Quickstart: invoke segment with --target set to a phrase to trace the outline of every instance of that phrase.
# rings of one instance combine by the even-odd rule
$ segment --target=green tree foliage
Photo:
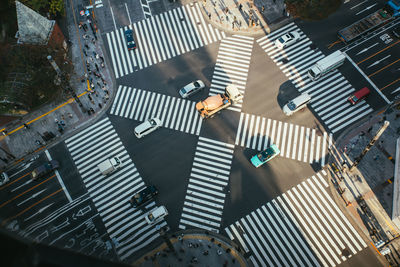
[[[285,0],[286,9],[293,17],[297,17],[306,20],[319,20],[323,19],[327,17],[334,12],[339,8],[342,2],[341,0]]]
[[[46,14],[47,12],[51,15],[53,16],[62,15],[64,14],[64,0],[20,0],[20,1],[34,10],[42,14]]]

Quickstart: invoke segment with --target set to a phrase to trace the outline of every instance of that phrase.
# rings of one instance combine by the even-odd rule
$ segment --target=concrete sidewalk
[[[91,17],[80,16],[77,6],[67,6],[66,26],[69,31],[65,34],[69,44],[69,57],[65,64],[73,64],[74,72],[70,76],[70,86],[77,97],[72,97],[63,91],[57,102],[50,103],[20,118],[5,125],[0,138],[0,166],[4,169],[31,157],[35,153],[47,148],[73,134],[77,129],[82,127],[94,120],[107,110],[112,101],[107,101],[113,96],[115,83],[108,70],[108,64],[102,51],[104,47],[99,31],[94,37],[90,24],[94,25]],[[80,98],[78,104],[76,98]],[[68,5],[72,2],[68,1]]]
[[[389,264],[399,266],[400,258],[397,252],[400,248],[400,239],[396,239],[399,235],[399,228],[391,221],[394,164],[396,141],[399,136],[398,132],[400,128],[399,109],[393,109],[390,113],[373,115],[356,125],[350,130],[345,132],[337,139],[336,144],[331,149],[329,164],[331,179],[331,189],[337,203],[353,220],[374,245],[381,255],[390,251],[385,257]],[[361,153],[382,125],[384,120],[390,121],[390,125],[354,169],[350,172],[349,168],[355,160]],[[378,242],[385,244],[379,248]]]
[[[185,0],[179,1],[164,0],[164,5],[169,9],[175,8],[181,5],[189,4],[199,2],[205,20],[215,27],[226,32],[234,34],[253,35],[265,34],[283,26],[292,20],[288,15],[285,9],[284,0],[201,0],[197,1],[193,0]]]

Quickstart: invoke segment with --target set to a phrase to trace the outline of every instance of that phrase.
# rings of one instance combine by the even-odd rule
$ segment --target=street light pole
[[[390,124],[389,121],[385,121],[381,128],[380,128],[376,134],[365,148],[358,157],[356,157],[351,167],[350,166],[350,171],[352,171],[359,163],[365,155],[375,143],[383,133],[389,125]]]

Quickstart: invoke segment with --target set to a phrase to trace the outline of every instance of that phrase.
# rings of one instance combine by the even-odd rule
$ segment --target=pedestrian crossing
[[[189,179],[188,186],[184,202],[182,215],[179,225],[179,229],[194,228],[199,228],[218,233],[220,228],[226,193],[225,190],[228,184],[234,149],[234,145],[202,137],[200,137],[196,148],[193,165]]]
[[[316,81],[312,81],[307,74],[308,69],[314,65],[319,60],[326,56],[319,51],[313,50],[313,46],[311,41],[293,22],[274,32],[257,40],[261,47],[276,64],[301,93],[306,92],[312,97],[310,106],[318,115],[323,122],[333,134],[352,124],[373,111],[373,110],[365,101],[361,101],[359,104],[352,106],[347,100],[350,94],[355,90],[342,74],[337,70],[333,71]],[[274,41],[290,31],[296,31],[300,33],[301,39],[294,44],[281,50],[274,45]]]
[[[258,150],[263,150],[272,144],[276,144],[281,151],[280,156],[309,163],[318,163],[324,166],[326,162],[325,158],[329,148],[332,144],[332,135],[325,132],[321,133],[315,129],[305,127],[250,114],[245,113],[241,113],[238,129],[236,135],[235,144],[240,146]]]
[[[156,226],[164,227],[168,224],[163,220],[159,223],[155,225],[148,225],[145,220],[143,211],[133,208],[130,203],[129,200],[134,193],[144,188],[145,185],[140,175],[108,118],[106,118],[96,123],[75,135],[65,141],[67,147],[76,166],[84,184],[103,221],[109,235],[111,239],[115,240],[116,251],[121,260],[125,259],[141,248],[147,245],[155,239],[160,236]],[[97,165],[105,160],[114,156],[118,156],[122,163],[122,167],[107,176],[103,176],[98,169]],[[150,208],[156,205],[154,201],[145,208]]]
[[[254,38],[245,36],[235,35],[231,37],[224,38],[221,42],[218,53],[210,88],[210,95],[212,95],[224,93],[228,84],[235,84],[239,90],[244,95],[245,90],[253,45]],[[240,112],[242,107],[243,99],[239,103],[232,104],[228,109]]]
[[[327,192],[326,172],[322,171],[284,193],[278,197],[225,228],[226,232],[230,239],[241,245],[245,252],[250,253],[250,259],[255,266],[337,266],[368,246],[337,206]]]
[[[154,16],[148,17],[131,25],[113,31],[106,34],[107,41],[114,72],[117,78],[161,62],[225,38],[225,33],[212,27],[209,23],[205,21],[201,13],[199,3],[192,3],[194,4],[185,5]],[[134,31],[134,38],[138,48],[128,52],[124,32],[128,28]]]
[[[113,104],[110,110],[110,114],[136,120],[142,121],[154,117],[160,118],[163,124],[163,127],[192,134],[199,135],[202,123],[202,118],[197,113],[195,107],[196,102],[195,102],[178,97],[174,97],[145,90],[123,86],[119,86],[116,93]]]

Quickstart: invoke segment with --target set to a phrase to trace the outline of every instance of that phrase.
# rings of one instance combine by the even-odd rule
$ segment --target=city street
[[[115,84],[110,106],[98,119],[37,156],[7,171],[12,181],[0,188],[2,225],[22,237],[106,259],[131,263],[162,241],[160,229],[167,229],[171,234],[179,230],[200,229],[221,234],[239,246],[250,264],[260,266],[382,266],[374,247],[336,203],[329,187],[328,157],[330,149],[340,135],[359,121],[380,110],[399,93],[399,41],[390,34],[399,21],[355,44],[327,46],[337,40],[334,35],[341,28],[357,20],[349,16],[369,1],[345,4],[331,17],[322,22],[291,21],[269,34],[236,34],[211,24],[204,15],[201,2],[178,5],[173,10],[163,1],[119,1],[103,0],[94,7],[99,36],[104,44],[104,57]],[[197,102],[216,94],[223,94],[228,84],[234,84],[245,98],[207,119],[201,117],[195,107]],[[347,53],[347,58],[343,66],[314,81],[306,73],[318,60],[339,49]],[[155,185],[159,193],[141,208],[134,208],[129,201],[133,195],[149,185]],[[308,106],[290,116],[284,115],[283,106],[305,91],[312,97]],[[274,144],[280,149],[276,157],[256,169],[250,161],[252,156]],[[141,138],[135,137],[134,128],[154,116],[162,121],[161,128]],[[35,182],[31,178],[33,169],[53,159],[59,161],[61,166]],[[183,100],[178,91],[195,80],[203,80],[205,89]],[[166,206],[169,215],[151,225],[145,219],[145,214],[157,206]],[[98,170],[99,163],[115,157],[120,159],[122,165],[106,175]],[[274,42],[283,35],[295,31],[300,35],[299,40],[284,48],[278,48]],[[365,86],[371,89],[371,95],[354,106],[347,99],[351,94]],[[128,50],[125,33],[128,29],[133,30],[136,49]],[[347,18],[326,31],[321,30],[339,16]]]

